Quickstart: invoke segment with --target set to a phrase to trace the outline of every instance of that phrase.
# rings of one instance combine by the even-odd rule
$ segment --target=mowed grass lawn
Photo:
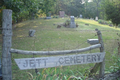
[[[75,22],[80,26],[77,28],[66,28],[62,26],[61,28],[57,28],[57,24],[61,24],[65,22],[65,21],[70,18],[63,18],[65,19],[60,18],[56,19],[46,19],[48,20],[40,19],[26,21],[19,23],[14,26],[13,27],[13,33],[12,44],[12,48],[25,50],[40,51],[51,51],[64,50],[77,49],[84,48],[90,46],[87,42],[87,39],[94,39],[98,38],[95,30],[96,28],[100,30],[102,34],[102,36],[104,43],[106,55],[105,58],[106,68],[106,72],[108,71],[109,67],[113,65],[114,61],[113,57],[117,51],[117,39],[119,38],[116,33],[120,33],[120,29],[107,26],[108,25],[102,25],[97,22],[97,21],[86,19],[75,19]],[[78,65],[61,67],[44,69],[38,69],[38,70],[40,73],[39,77],[43,77],[42,78],[38,80],[54,80],[59,77],[59,79],[66,80],[72,75],[77,76],[81,76],[81,73],[85,75],[83,76],[87,76],[89,71],[94,65],[95,64],[85,64],[83,65]],[[38,76],[35,72],[35,70],[19,70],[19,69],[14,60],[14,59],[19,58],[24,58],[39,57],[43,57],[40,55],[24,55],[16,54],[12,53],[12,62],[13,76],[13,80],[28,80],[37,79],[38,77]],[[30,29],[32,29],[36,30],[35,35],[34,37],[28,37],[28,33]],[[83,53],[88,53],[99,52],[99,49],[95,49],[97,50],[93,50],[85,52]],[[85,24],[89,24],[90,25],[85,25]],[[77,53],[75,54],[79,54],[81,53]]]

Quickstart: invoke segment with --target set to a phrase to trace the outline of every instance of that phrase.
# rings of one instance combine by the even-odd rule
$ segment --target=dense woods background
[[[100,18],[98,19],[110,20],[117,26],[120,22],[120,1],[118,0],[0,0],[0,22],[3,22],[1,21],[2,17],[2,9],[12,9],[13,11],[13,23],[17,23],[25,20],[32,19],[40,17],[47,16],[49,15],[49,13],[53,16],[59,15],[59,11],[65,11],[65,12],[67,16],[71,16],[72,15],[76,17],[80,15],[81,13],[83,16],[83,18],[95,18],[97,16]]]

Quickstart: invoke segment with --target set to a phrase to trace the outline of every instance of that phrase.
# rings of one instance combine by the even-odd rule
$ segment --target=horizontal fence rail
[[[88,51],[94,49],[102,47],[101,46],[101,44],[96,44],[85,48],[72,50],[68,50],[56,51],[28,51],[15,49],[11,49],[10,52],[13,53],[23,54],[30,55],[34,55],[32,54],[37,55],[58,55],[67,54],[79,52],[83,52]]]

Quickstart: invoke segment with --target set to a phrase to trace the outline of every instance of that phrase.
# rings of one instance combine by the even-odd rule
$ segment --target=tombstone
[[[74,20],[74,16],[69,17],[71,18],[70,28],[76,28],[76,25]]]
[[[80,18],[82,18],[82,15],[80,13]]]
[[[60,17],[65,17],[65,12],[63,11],[59,11]]]
[[[98,21],[98,17],[96,16],[95,20]]]
[[[37,30],[30,29],[29,32],[29,37],[33,37],[36,31]]]

